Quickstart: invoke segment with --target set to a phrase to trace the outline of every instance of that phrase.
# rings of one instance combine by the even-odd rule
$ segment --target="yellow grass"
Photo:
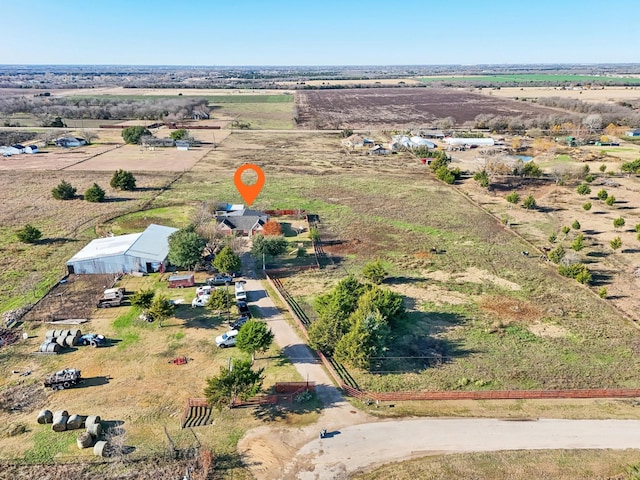
[[[474,89],[479,93],[498,97],[513,98],[532,98],[555,97],[569,98],[594,103],[615,103],[621,101],[632,101],[640,99],[640,87],[608,87],[596,89],[570,89],[566,90],[558,87],[502,87],[499,89]]]

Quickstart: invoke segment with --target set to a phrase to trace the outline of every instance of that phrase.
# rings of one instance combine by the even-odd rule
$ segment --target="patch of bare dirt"
[[[539,322],[536,322],[528,326],[529,331],[535,335],[542,337],[555,338],[561,338],[567,335],[567,330],[557,325]]]
[[[513,321],[520,321],[528,323],[539,321],[543,315],[543,311],[536,307],[528,303],[521,300],[508,297],[502,297],[492,296],[481,300],[479,304],[482,309],[490,312],[501,319]]]
[[[5,388],[0,393],[0,410],[10,413],[25,410],[32,410],[44,406],[47,394],[43,386],[30,383]]]
[[[518,291],[522,287],[515,283],[491,274],[487,272],[474,267],[471,267],[461,274],[454,275],[454,279],[458,282],[483,283],[488,282],[505,289],[513,291]]]
[[[97,301],[100,297],[104,289],[112,287],[115,278],[114,275],[69,275],[63,282],[59,283],[23,317],[24,321],[38,322],[71,319],[89,318],[94,310]]]

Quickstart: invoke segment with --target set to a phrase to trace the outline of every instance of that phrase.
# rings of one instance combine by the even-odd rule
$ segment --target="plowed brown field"
[[[528,103],[469,92],[463,89],[405,88],[372,88],[365,89],[308,90],[295,93],[298,112],[298,124],[303,128],[351,128],[388,127],[395,128],[425,124],[429,125],[439,118],[454,117],[458,125],[471,120],[480,114],[531,117],[558,113],[554,110],[535,106]]]

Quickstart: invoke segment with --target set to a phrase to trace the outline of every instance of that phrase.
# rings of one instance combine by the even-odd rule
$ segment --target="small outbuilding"
[[[35,145],[29,145],[25,147],[24,152],[24,153],[29,154],[34,154],[38,153],[38,147]]]
[[[97,239],[92,241],[75,255],[67,263],[68,274],[111,274],[141,272],[148,273],[163,271],[166,266],[169,249],[168,239],[170,235],[179,229],[152,224],[144,232]]]
[[[169,284],[169,288],[176,288],[191,287],[195,285],[194,274],[186,274],[184,275],[171,275],[168,279]]]
[[[60,147],[67,148],[76,147],[84,145],[88,142],[84,139],[76,137],[61,137],[55,140],[55,145]]]
[[[629,137],[640,137],[640,129],[633,129],[625,132],[625,135]]]
[[[181,140],[177,140],[175,143],[177,150],[184,151],[188,151],[190,148],[190,143],[189,141]]]

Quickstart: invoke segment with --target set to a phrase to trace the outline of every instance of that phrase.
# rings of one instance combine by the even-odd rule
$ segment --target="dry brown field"
[[[135,88],[135,89],[120,87],[98,87],[90,90],[90,92],[85,92],[76,89],[64,90],[53,90],[52,93],[61,96],[74,96],[88,94],[92,96],[110,95],[117,96],[129,96],[133,95],[138,96],[176,96],[180,95],[185,96],[231,95],[282,95],[286,90],[241,89],[233,90],[216,89],[174,88],[161,89],[153,88]]]
[[[324,80],[310,80],[304,81],[304,85],[311,86],[343,86],[352,87],[355,85],[363,85],[370,86],[383,85],[391,87],[406,85],[419,85],[423,83],[416,79],[410,78],[385,78],[383,79],[346,79]],[[295,85],[300,84],[300,82],[279,82],[280,85]]]
[[[622,101],[636,101],[640,100],[640,87],[625,87],[607,86],[603,88],[585,89],[578,88],[574,89],[565,89],[557,87],[510,87],[474,89],[476,92],[493,97],[506,98],[525,98],[529,99],[534,98],[554,97],[569,98],[592,103],[616,103]]]
[[[349,89],[300,91],[296,93],[296,102],[299,118],[299,125],[303,128],[367,128],[390,129],[411,127],[424,124],[431,125],[439,118],[454,117],[458,125],[474,120],[477,115],[486,114],[529,117],[557,113],[553,110],[507,99],[489,97],[461,89],[411,88],[377,88],[373,89]]]

